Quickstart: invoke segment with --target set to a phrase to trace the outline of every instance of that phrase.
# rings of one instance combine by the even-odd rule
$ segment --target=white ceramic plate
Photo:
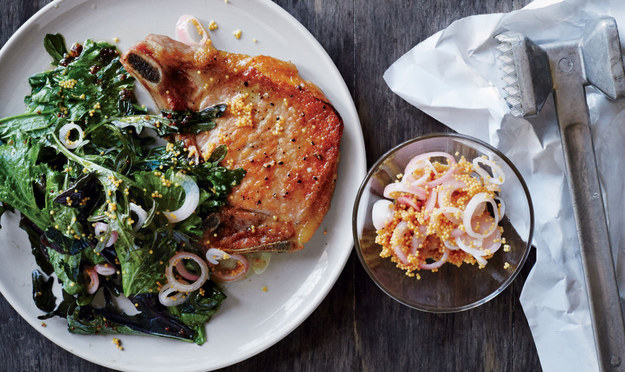
[[[263,54],[291,61],[297,66],[302,77],[315,83],[323,90],[344,119],[345,127],[342,141],[338,183],[332,202],[332,207],[316,234],[303,251],[290,254],[274,255],[270,266],[264,274],[225,287],[228,298],[221,309],[207,325],[207,341],[203,346],[148,336],[120,336],[125,350],[120,352],[112,343],[113,336],[81,336],[68,333],[65,320],[58,318],[47,320],[45,329],[37,318],[41,313],[32,302],[30,273],[36,267],[25,234],[17,226],[17,216],[8,214],[3,217],[0,232],[0,291],[18,312],[39,332],[65,349],[87,360],[115,369],[160,371],[183,370],[208,370],[227,366],[259,353],[283,338],[305,320],[329,292],[343,268],[352,248],[351,213],[354,197],[366,170],[366,161],[361,129],[353,101],[338,70],[323,49],[308,31],[285,11],[270,1],[238,0],[195,0],[183,1],[157,0],[109,1],[85,0],[64,0],[51,3],[36,14],[17,31],[0,52],[0,117],[21,113],[24,109],[23,97],[30,92],[26,79],[32,74],[49,68],[49,58],[43,47],[43,38],[46,33],[62,33],[68,45],[88,39],[112,41],[115,37],[119,38],[118,48],[124,50],[151,33],[172,35],[177,18],[183,14],[194,14],[205,24],[215,19],[219,27],[211,36],[217,48],[254,55]],[[232,32],[242,29],[242,39],[235,39]]]

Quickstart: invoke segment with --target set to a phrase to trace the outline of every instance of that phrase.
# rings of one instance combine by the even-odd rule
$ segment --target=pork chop
[[[203,241],[206,248],[213,247],[232,253],[242,253],[258,251],[288,251],[301,249],[319,226],[329,207],[336,180],[339,155],[339,144],[343,129],[342,119],[319,88],[311,82],[302,80],[294,64],[266,56],[251,56],[226,52],[215,48],[208,37],[208,33],[195,18],[187,18],[203,39],[199,42],[180,42],[166,36],[150,35],[124,53],[121,60],[128,72],[138,79],[149,92],[160,109],[198,111],[216,104],[226,103],[227,107],[215,129],[195,135],[180,136],[188,147],[197,150],[203,159],[207,159],[214,148],[222,144],[228,145],[228,153],[222,163],[229,168],[242,168],[248,171],[240,185],[229,195],[229,205],[218,214],[218,228],[206,230]]]

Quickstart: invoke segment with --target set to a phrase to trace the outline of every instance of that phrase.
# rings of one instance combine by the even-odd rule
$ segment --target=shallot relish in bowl
[[[456,156],[445,152],[429,152],[413,157],[408,163],[403,173],[397,175],[397,180],[384,188],[384,198],[373,204],[372,219],[377,232],[376,242],[382,246],[381,257],[389,257],[401,269],[406,270],[408,276],[415,276],[414,270],[429,270],[436,271],[447,262],[460,266],[464,263],[477,264],[484,267],[491,256],[503,245],[506,252],[510,247],[502,236],[503,228],[498,225],[504,215],[505,205],[498,195],[505,180],[505,175],[499,166],[485,155],[469,161],[463,156],[457,161]]]
[[[434,134],[408,141],[389,151],[372,167],[360,188],[354,207],[353,230],[358,255],[365,269],[379,287],[397,301],[419,310],[435,312],[451,312],[470,309],[488,301],[506,288],[517,275],[528,255],[532,237],[534,216],[529,192],[518,170],[500,151],[485,143],[467,136],[455,134]]]

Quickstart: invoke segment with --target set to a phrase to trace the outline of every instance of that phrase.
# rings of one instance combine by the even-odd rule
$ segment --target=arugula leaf
[[[50,277],[46,279],[42,273],[38,270],[34,270],[32,273],[33,293],[33,299],[37,307],[41,310],[47,313],[51,312],[55,309],[56,305],[56,298],[52,292],[52,287],[54,283],[54,278]]]
[[[131,298],[141,312],[135,315],[128,315],[113,305],[109,293],[105,291],[106,306],[102,308],[96,308],[89,306],[77,306],[67,314],[69,332],[81,334],[108,334],[112,333],[127,334],[148,334],[181,340],[189,342],[194,340],[195,336],[194,330],[186,325],[178,319],[170,315],[165,307],[159,303],[156,295],[138,295]]]
[[[58,316],[60,317],[67,318],[68,313],[70,313],[77,306],[75,297],[62,289],[62,300],[54,310],[38,317],[38,319],[43,320],[48,319],[54,316]]]
[[[46,238],[50,245],[51,249],[62,254],[73,255],[79,253],[85,249],[93,246],[90,241],[79,237],[81,235],[75,235],[80,238],[70,238],[66,236],[62,233],[56,229],[51,227],[46,230],[44,234]],[[75,226],[78,228],[79,224]]]
[[[46,50],[50,55],[53,59],[51,63],[56,66],[62,59],[67,52],[64,39],[62,35],[57,33],[58,34],[47,34],[44,38],[44,46]]]
[[[153,235],[147,235],[143,237],[138,236],[137,245],[130,248],[123,246],[116,248],[122,270],[122,283],[124,292],[127,296],[148,293],[156,293],[167,280],[165,277],[165,269],[170,259],[175,253],[178,248],[177,242],[173,240],[170,229],[162,228],[154,231]]]
[[[172,125],[178,127],[181,133],[197,134],[201,132],[213,129],[216,125],[214,119],[221,117],[228,106],[224,104],[219,104],[209,107],[208,107],[201,111],[195,112],[188,110],[182,111],[162,110],[162,116],[163,116],[173,121]]]
[[[73,255],[60,253],[53,249],[49,248],[47,252],[50,258],[50,262],[54,268],[54,271],[58,279],[61,280],[63,286],[63,290],[72,295],[79,294],[84,291],[84,279],[80,274],[80,267],[82,256],[80,253]]]
[[[172,126],[172,121],[164,117],[147,115],[129,115],[127,116],[115,118],[109,122],[118,128],[123,129],[131,127],[135,129],[137,134],[141,134],[144,129],[153,129],[158,135],[162,137],[180,132],[179,128]]]
[[[43,230],[51,224],[51,217],[48,208],[40,209],[35,198],[35,189],[34,184],[39,181],[41,175],[47,176],[52,172],[47,165],[35,163],[42,145],[20,131],[16,131],[5,144],[0,145],[0,188],[0,201],[8,204],[17,209],[38,227]]]
[[[188,326],[195,330],[194,342],[198,344],[203,344],[206,339],[205,325],[221,306],[222,302],[226,299],[226,295],[217,288],[212,281],[207,281],[203,286],[201,291],[197,291],[191,294],[189,300],[181,305],[170,308],[170,313],[178,318]]]
[[[77,180],[64,191],[60,193],[54,198],[54,202],[63,205],[79,209],[81,214],[86,218],[90,213],[98,202],[101,202],[102,188],[95,173],[90,172]]]
[[[27,133],[32,136],[36,137],[50,133],[55,128],[49,124],[55,121],[54,116],[51,112],[39,113],[28,113],[5,118],[0,123],[0,139],[5,141],[8,140],[9,136],[19,130],[24,133]]]
[[[26,231],[31,245],[31,252],[35,258],[37,264],[46,275],[50,275],[54,270],[51,264],[50,264],[46,246],[45,247],[42,241],[43,231],[36,226],[24,216],[21,216],[19,227]]]

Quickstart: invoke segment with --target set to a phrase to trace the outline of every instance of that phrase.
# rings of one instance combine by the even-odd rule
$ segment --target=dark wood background
[[[353,252],[343,273],[325,300],[301,326],[274,346],[254,357],[228,368],[223,371],[404,371],[412,370],[469,371],[539,371],[540,366],[532,336],[518,299],[525,279],[535,259],[533,252],[521,274],[512,285],[492,301],[476,309],[456,314],[431,314],[409,309],[385,296],[367,276]],[[383,81],[382,75],[389,65],[415,45],[459,18],[476,14],[513,11],[526,5],[530,0],[308,0],[277,0],[276,2],[296,18],[319,40],[341,72],[350,90],[359,114],[364,134],[368,165],[393,146],[411,138],[433,131],[449,131],[445,127],[393,94]],[[0,371],[109,371],[72,355],[46,339],[28,325],[0,295]],[[49,1],[45,0],[0,0],[0,46],[4,44],[16,29]]]

